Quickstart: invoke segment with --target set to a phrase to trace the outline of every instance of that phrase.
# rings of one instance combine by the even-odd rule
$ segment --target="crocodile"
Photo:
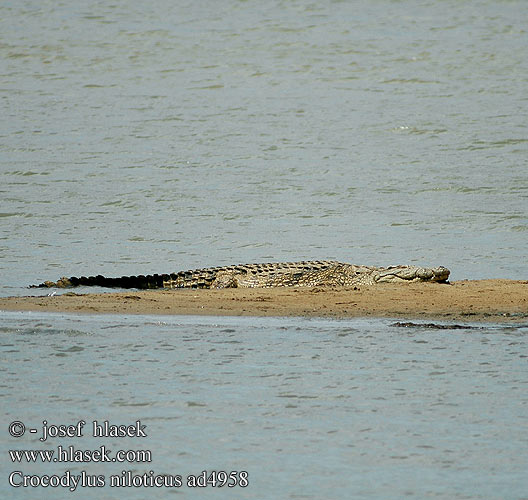
[[[447,282],[450,273],[448,269],[442,266],[432,268],[403,265],[384,267],[377,267],[349,264],[331,260],[317,260],[311,261],[247,264],[197,269],[167,274],[128,276],[109,278],[101,275],[86,277],[64,277],[55,282],[47,281],[30,287],[52,287],[65,288],[79,286],[94,286],[116,288],[159,289],[198,288],[218,289],[223,288],[257,288],[335,286],[352,287],[362,285],[372,285],[381,283],[436,282]]]

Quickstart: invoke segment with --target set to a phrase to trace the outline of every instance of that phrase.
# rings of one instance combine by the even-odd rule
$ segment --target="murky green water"
[[[444,265],[452,269],[452,279],[527,276],[526,254],[528,193],[527,154],[528,36],[524,22],[528,9],[524,2],[506,1],[250,2],[39,2],[4,2],[0,8],[0,95],[4,118],[0,124],[1,217],[0,234],[0,294],[19,294],[28,284],[64,275],[93,274],[142,274],[240,262],[332,258],[359,264],[385,265],[405,263]]]
[[[446,265],[454,278],[527,278],[528,209],[527,130],[528,61],[527,3],[518,1],[269,1],[47,2],[2,1],[0,9],[0,295],[23,295],[27,285],[62,276],[143,274],[241,262],[333,258],[357,264],[386,265],[401,263]],[[15,448],[54,449],[65,440],[40,445],[36,437],[10,438],[6,427],[17,418],[30,426],[108,419],[123,425],[144,419],[150,433],[141,447],[131,438],[110,447],[152,449],[153,464],[67,464],[72,471],[108,475],[125,470],[188,475],[206,470],[248,470],[250,487],[195,494],[227,498],[359,498],[526,499],[527,442],[526,328],[457,331],[401,330],[386,321],[123,317],[88,317],[1,313],[2,471],[14,470],[6,450]],[[190,490],[83,489],[83,498],[137,498],[188,495]],[[2,498],[69,498],[74,493],[53,489],[13,489],[2,474]],[[23,466],[31,473],[62,473],[63,464]],[[76,444],[89,449],[103,444],[85,436]]]
[[[313,499],[364,498],[525,499],[527,464],[527,327],[502,327],[489,325],[477,330],[440,330],[395,328],[390,320],[333,320],[182,317],[68,316],[37,314],[4,313],[0,332],[3,430],[0,434],[3,476],[0,488],[3,498],[70,498],[66,488],[12,488],[7,485],[7,474],[16,469],[26,474],[79,474],[104,475],[106,480],[125,471],[186,476],[204,471],[248,471],[250,484],[245,488],[201,489],[200,498],[300,498]],[[56,449],[59,445],[91,450],[106,445],[114,454],[119,450],[151,450],[153,460],[148,463],[70,463],[34,464],[9,462],[8,449]],[[190,494],[189,488],[106,488],[82,489],[82,498],[161,498],[173,493]],[[92,432],[92,421],[131,424],[139,420],[146,426],[146,438],[96,438]],[[76,424],[82,419],[88,423],[82,438],[50,438],[40,443],[42,419],[51,424]],[[40,432],[17,438],[7,436],[8,423],[18,420]]]

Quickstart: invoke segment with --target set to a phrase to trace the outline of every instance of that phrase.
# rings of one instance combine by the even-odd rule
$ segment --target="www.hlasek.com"
[[[124,463],[122,462],[135,463],[139,463],[152,462],[152,452],[149,450],[118,450],[112,457],[112,451],[104,445],[94,450],[87,450],[75,449],[73,445],[65,448],[59,444],[56,450],[9,450],[10,459],[14,463],[20,463],[24,462],[31,463],[41,462],[44,463],[71,462],[78,463],[101,462]]]
[[[197,475],[191,474],[184,476],[180,474],[157,474],[152,470],[142,473],[124,470],[119,474],[113,474],[108,477],[100,474],[90,474],[84,470],[77,474],[68,470],[61,474],[28,474],[18,469],[10,473],[8,479],[9,485],[15,488],[66,488],[73,492],[79,487],[97,488],[106,486],[115,487],[133,487],[178,488],[184,486],[191,488],[218,487],[247,487],[249,483],[248,471],[211,471],[203,470]],[[152,463],[152,451],[145,449],[118,450],[115,452],[103,445],[95,449],[79,449],[72,446],[58,445],[56,449],[37,450],[33,449],[25,449],[9,450],[9,456],[12,463],[22,464],[47,463],[86,463],[97,462],[120,463]],[[97,438],[106,437],[115,438],[124,437],[147,438],[146,426],[138,420],[133,425],[117,426],[105,421],[101,424],[96,421],[92,422],[92,436]],[[38,441],[44,442],[51,438],[65,438],[82,437],[85,420],[80,420],[76,425],[50,425],[47,421],[43,421],[42,434]],[[21,421],[13,421],[8,428],[12,437],[20,438],[26,433],[26,427]],[[37,433],[37,429],[29,429],[29,433]]]

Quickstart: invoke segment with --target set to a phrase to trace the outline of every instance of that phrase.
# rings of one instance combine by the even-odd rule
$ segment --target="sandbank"
[[[0,298],[0,310],[63,312],[67,313],[184,315],[259,316],[292,316],[346,318],[359,317],[381,317],[457,321],[512,322],[528,322],[528,281],[494,279],[490,280],[464,280],[445,284],[431,283],[381,284],[356,288],[294,288],[250,289],[238,288],[214,290],[204,289],[152,290],[133,290],[103,293],[85,293],[86,289],[61,290],[51,296],[29,296]]]

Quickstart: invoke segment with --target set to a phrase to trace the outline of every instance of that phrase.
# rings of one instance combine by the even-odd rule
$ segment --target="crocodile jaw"
[[[377,271],[374,279],[376,283],[389,283],[412,282],[422,281],[427,282],[445,282],[448,280],[450,272],[447,268],[441,266],[433,268],[423,268],[415,266],[390,266],[390,267]]]

